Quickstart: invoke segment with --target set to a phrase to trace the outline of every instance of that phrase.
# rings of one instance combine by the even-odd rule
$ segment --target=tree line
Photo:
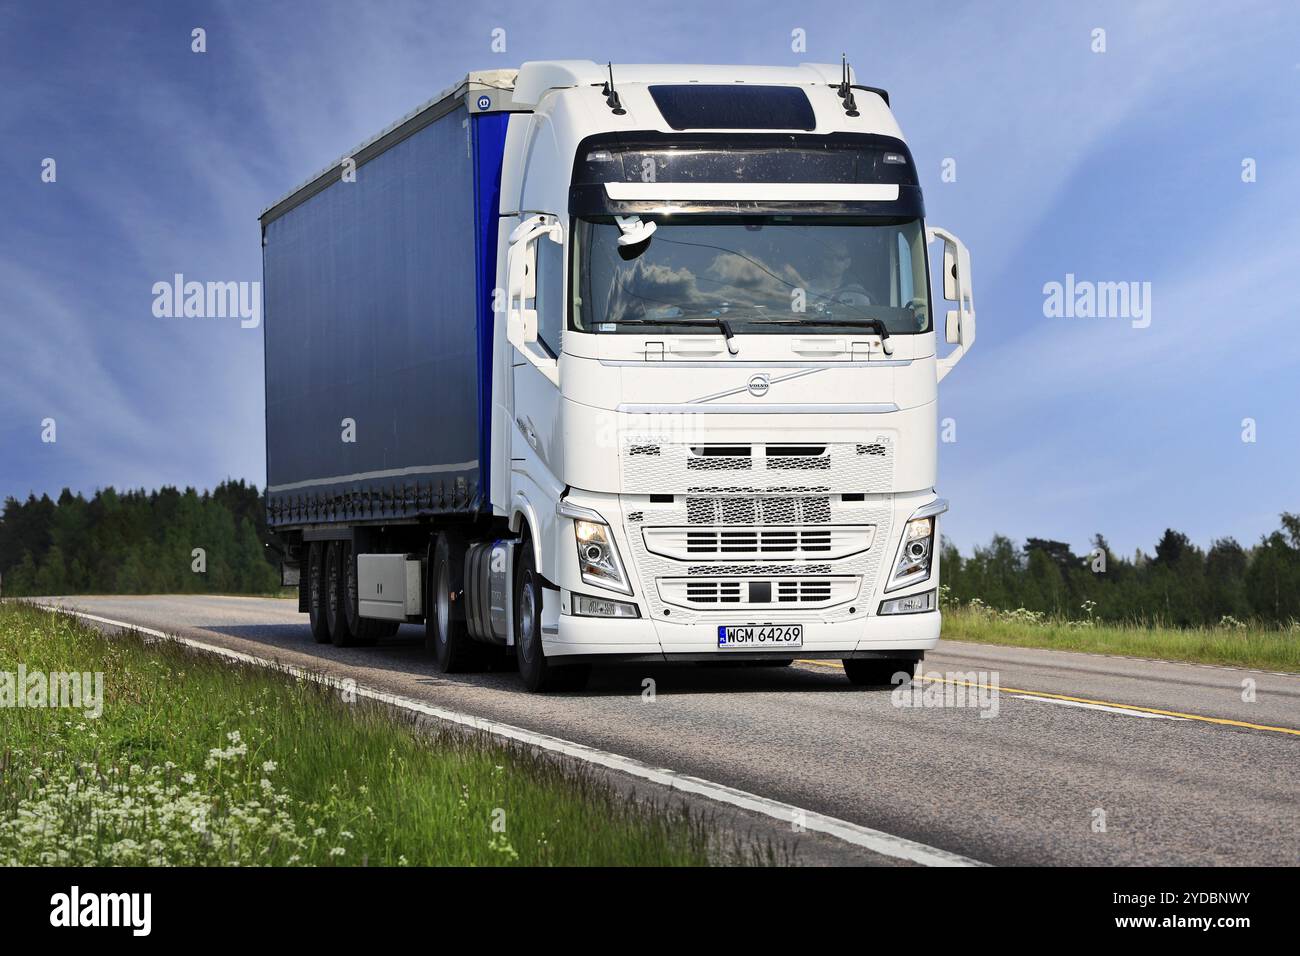
[[[1066,543],[1030,537],[1020,548],[1006,537],[996,535],[988,546],[975,548],[971,557],[962,557],[950,542],[944,541],[941,556],[941,578],[947,599],[966,604],[975,599],[1000,610],[1024,608],[1059,618],[1151,623],[1183,627],[1252,621],[1285,626],[1300,620],[1300,515],[1283,513],[1279,529],[1263,537],[1258,544],[1247,549],[1230,537],[1216,540],[1204,551],[1179,532],[1167,529],[1150,556],[1139,550],[1131,559],[1114,554],[1102,534],[1095,535],[1090,553],[1077,556]]]
[[[0,520],[0,587],[4,596],[92,593],[274,593],[279,587],[278,555],[269,547],[263,497],[256,486],[240,481],[225,481],[210,492],[164,487],[155,491],[102,489],[89,499],[64,489],[56,501],[45,495],[21,501],[7,497]]]
[[[102,489],[89,499],[65,489],[55,502],[47,496],[6,499],[0,521],[0,579],[5,596],[83,593],[274,593],[279,587],[278,560],[265,524],[264,498],[257,487],[241,481],[225,481],[210,492],[166,487],[151,492]],[[1247,549],[1231,538],[1218,539],[1204,551],[1179,532],[1167,529],[1150,556],[1139,550],[1130,558],[1115,554],[1101,534],[1095,536],[1089,554],[1076,555],[1067,543],[1030,537],[1021,547],[1002,535],[964,557],[950,541],[943,541],[941,574],[946,600],[967,603],[975,599],[1001,611],[1024,608],[1060,618],[1151,622],[1174,626],[1215,625],[1225,620],[1286,624],[1300,619],[1300,515],[1283,513],[1280,528]]]

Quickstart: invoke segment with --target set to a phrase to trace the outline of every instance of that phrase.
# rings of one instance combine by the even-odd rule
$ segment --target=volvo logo
[[[756,397],[761,397],[766,395],[770,387],[770,382],[768,374],[764,373],[753,375],[748,381],[747,388],[750,394]]]

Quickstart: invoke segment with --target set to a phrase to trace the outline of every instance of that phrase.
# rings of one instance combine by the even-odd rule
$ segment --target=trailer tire
[[[590,676],[590,665],[557,666],[547,660],[542,643],[542,606],[544,598],[544,588],[537,572],[530,542],[526,538],[520,550],[515,579],[514,610],[514,640],[519,673],[526,687],[532,692],[563,691],[578,691],[584,688]]]
[[[845,673],[851,683],[856,686],[894,686],[896,674],[906,674],[906,679],[899,685],[908,683],[913,679],[919,661],[909,659],[874,659],[857,658],[842,660]]]
[[[464,563],[466,548],[465,539],[453,532],[438,533],[432,548],[429,564],[425,643],[426,649],[434,655],[439,669],[444,673],[458,673],[481,669],[485,663],[484,651],[469,635],[464,612]]]
[[[326,610],[325,591],[325,546],[320,542],[311,542],[308,548],[306,575],[307,574],[308,611],[311,633],[316,643],[329,643],[331,639]]]
[[[325,593],[327,617],[332,643],[338,647],[349,647],[356,645],[356,639],[349,628],[345,607],[347,598],[345,566],[346,555],[344,542],[338,540],[329,542],[325,564]]]
[[[355,549],[351,543],[343,543],[344,578],[343,582],[344,594],[343,606],[345,610],[347,626],[354,639],[354,644],[370,646],[375,644],[382,633],[382,626],[388,622],[360,617],[359,611],[359,592],[357,567]]]

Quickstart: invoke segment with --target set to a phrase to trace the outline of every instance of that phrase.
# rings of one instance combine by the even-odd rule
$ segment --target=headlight
[[[894,570],[886,589],[888,591],[928,580],[930,576],[933,551],[935,520],[932,516],[911,519],[907,524],[900,546]]]
[[[574,523],[577,546],[578,563],[582,578],[585,583],[614,589],[627,594],[632,593],[618,553],[608,526],[602,522],[582,519],[576,519]]]

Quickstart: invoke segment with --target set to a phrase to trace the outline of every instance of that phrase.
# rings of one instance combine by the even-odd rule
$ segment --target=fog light
[[[879,615],[885,615],[910,614],[926,612],[935,610],[935,589],[917,594],[883,601],[880,606]]]
[[[635,604],[575,594],[572,597],[573,615],[607,618],[639,618],[639,613]]]

